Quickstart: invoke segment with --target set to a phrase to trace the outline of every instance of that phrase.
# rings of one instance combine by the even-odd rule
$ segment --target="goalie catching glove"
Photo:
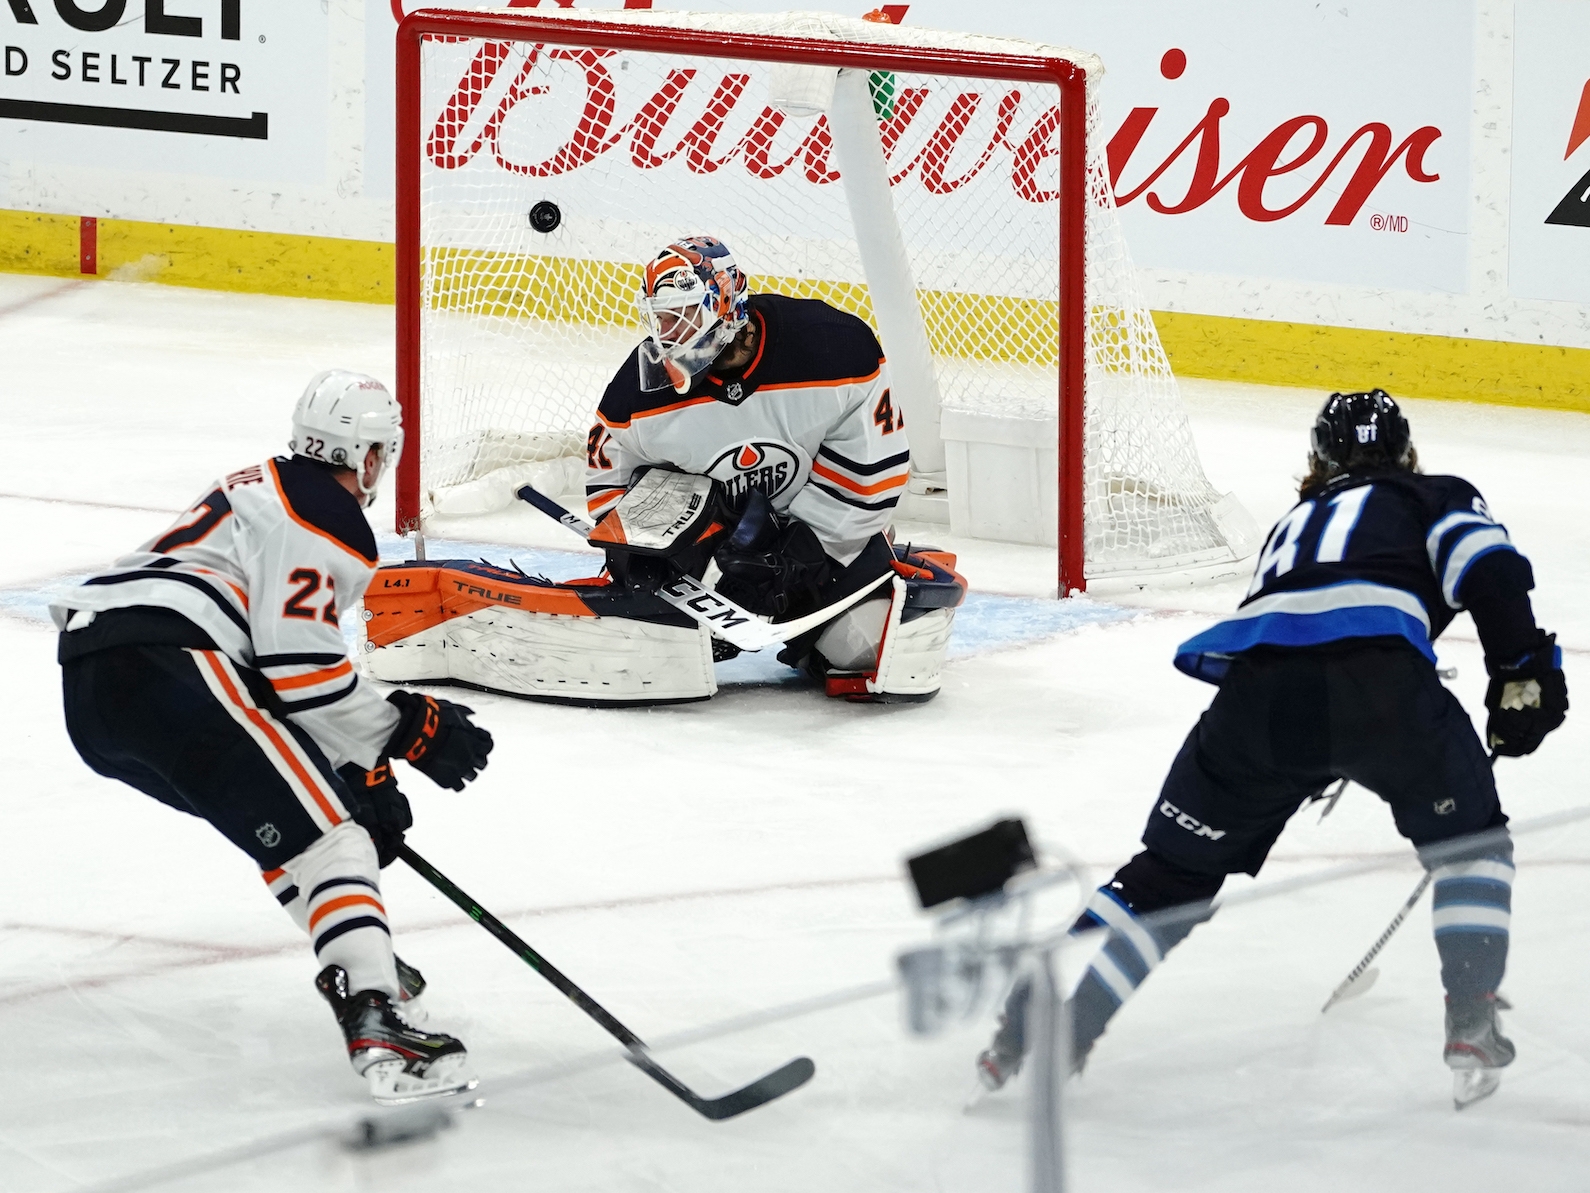
[[[1489,712],[1486,735],[1489,745],[1496,754],[1514,757],[1530,754],[1538,748],[1546,736],[1564,722],[1568,705],[1566,681],[1561,666],[1561,651],[1555,644],[1555,635],[1541,633],[1535,647],[1509,664],[1498,664],[1487,659],[1487,668],[1491,676],[1485,699]]]
[[[413,823],[410,805],[398,787],[389,764],[384,762],[367,771],[356,763],[348,763],[337,770],[348,790],[351,801],[349,811],[351,818],[367,830],[376,849],[379,867],[385,869],[396,857],[406,831]]]
[[[834,574],[834,563],[811,528],[798,520],[779,517],[761,490],[750,490],[743,513],[729,541],[716,552],[715,559],[722,574],[717,586],[720,594],[756,614],[782,619],[797,618],[817,610]]]
[[[438,785],[458,792],[484,768],[494,743],[491,734],[468,719],[473,710],[465,706],[419,693],[400,690],[389,694],[387,698],[398,710],[402,718],[387,744],[383,756],[403,758]]]

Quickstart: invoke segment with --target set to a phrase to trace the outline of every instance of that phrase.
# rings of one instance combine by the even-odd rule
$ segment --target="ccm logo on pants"
[[[1174,820],[1178,826],[1193,832],[1195,836],[1218,840],[1226,834],[1226,830],[1217,830],[1203,824],[1188,814],[1184,813],[1167,801],[1162,801],[1159,810],[1161,814]]]

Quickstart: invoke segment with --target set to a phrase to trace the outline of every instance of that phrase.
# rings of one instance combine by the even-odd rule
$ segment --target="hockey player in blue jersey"
[[[1072,1067],[1079,1069],[1114,1014],[1209,909],[1163,924],[1144,916],[1213,899],[1228,873],[1257,874],[1289,816],[1339,778],[1351,779],[1379,795],[1433,874],[1435,935],[1446,993],[1445,1061],[1454,1071],[1459,1106],[1496,1088],[1495,1072],[1514,1060],[1514,1046],[1499,1030],[1496,993],[1505,969],[1514,867],[1487,752],[1462,706],[1437,677],[1432,641],[1466,608],[1479,632],[1488,671],[1486,742],[1495,755],[1529,755],[1564,719],[1569,702],[1556,639],[1536,626],[1531,605],[1532,570],[1474,487],[1458,477],[1421,475],[1406,420],[1390,395],[1378,390],[1330,396],[1317,420],[1299,501],[1271,532],[1237,614],[1181,645],[1174,664],[1187,674],[1220,686],[1214,701],[1184,741],[1150,813],[1141,851],[1094,894],[1073,931],[1112,930],[1071,998]],[[1017,985],[991,1047],[977,1059],[983,1084],[997,1089],[1020,1067],[1028,988]]]

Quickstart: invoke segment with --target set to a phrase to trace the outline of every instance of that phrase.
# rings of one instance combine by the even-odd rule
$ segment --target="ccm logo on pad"
[[[1216,830],[1185,813],[1167,801],[1162,801],[1159,807],[1160,813],[1168,818],[1173,819],[1178,826],[1193,832],[1195,836],[1218,840],[1226,834],[1226,830]]]

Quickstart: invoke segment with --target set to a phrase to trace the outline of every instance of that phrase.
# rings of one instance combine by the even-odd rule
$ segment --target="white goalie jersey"
[[[351,761],[372,769],[400,719],[397,709],[357,678],[339,626],[339,618],[362,598],[379,563],[374,537],[358,501],[321,464],[299,457],[281,457],[232,473],[214,485],[173,527],[57,599],[50,609],[59,629],[86,629],[100,612],[138,607],[169,610],[180,615],[236,664],[259,671],[271,687],[277,707],[314,738],[334,767]]]
[[[809,525],[831,558],[848,565],[871,537],[886,528],[908,480],[910,456],[902,412],[892,399],[886,362],[875,336],[862,320],[817,301],[755,294],[749,300],[750,317],[760,331],[755,356],[742,370],[723,374],[706,373],[683,395],[670,388],[643,392],[635,352],[626,360],[604,394],[587,445],[587,505],[596,520],[618,501],[640,467],[665,465],[718,479],[735,501],[751,488],[761,489],[776,509]]]

